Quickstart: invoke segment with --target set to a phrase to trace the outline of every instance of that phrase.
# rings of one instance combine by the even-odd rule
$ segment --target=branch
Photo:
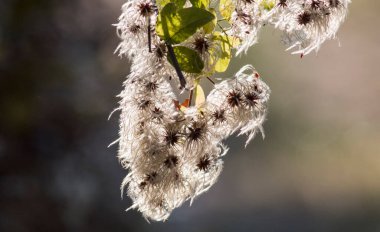
[[[173,65],[179,78],[180,84],[180,89],[181,89],[185,88],[186,84],[186,81],[181,70],[179,66],[179,64],[174,52],[173,47],[167,42],[166,41],[166,45],[168,49],[168,54],[173,63]]]

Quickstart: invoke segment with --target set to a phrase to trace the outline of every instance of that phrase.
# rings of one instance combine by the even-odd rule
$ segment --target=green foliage
[[[159,10],[163,9],[165,5],[167,5],[169,3],[173,3],[175,4],[177,8],[183,8],[183,7],[186,2],[186,0],[156,0],[157,8],[158,6]]]
[[[203,8],[206,9],[208,8],[210,4],[210,0],[190,0],[191,3],[193,7]]]
[[[159,9],[159,14],[157,18],[156,31],[157,35],[169,45],[178,45],[173,47],[174,56],[168,56],[168,61],[174,66],[184,72],[197,74],[197,83],[194,90],[196,95],[200,99],[196,101],[199,105],[204,95],[202,88],[198,83],[200,77],[211,75],[217,72],[224,72],[228,68],[232,55],[232,48],[239,44],[238,39],[226,34],[223,27],[219,24],[219,28],[224,32],[218,32],[216,26],[218,23],[218,15],[223,17],[226,21],[230,21],[232,13],[235,9],[234,3],[230,0],[221,0],[215,4],[211,4],[210,0],[189,0],[193,7],[184,7],[186,0],[157,0],[157,4]],[[211,44],[207,52],[210,56],[201,56],[209,60],[202,60],[199,51],[183,46],[187,41],[188,38],[195,34],[198,30],[202,31],[204,36],[210,40]],[[214,65],[204,70],[204,61]],[[176,59],[178,63],[176,66],[172,59]],[[273,0],[269,0],[265,3],[269,3]],[[266,5],[262,7],[271,7]]]
[[[214,15],[214,19],[208,23],[204,26],[203,27],[204,32],[207,34],[211,34],[214,30],[217,23],[217,19],[216,12],[214,8],[210,8],[209,11],[211,13]]]
[[[171,44],[176,44],[180,43],[184,41],[196,32],[196,30],[200,28],[215,18],[213,14],[206,10],[199,8],[192,7],[188,8],[178,9],[174,3],[168,3],[162,10],[159,15],[156,27],[156,32],[162,39]]]
[[[217,43],[218,46],[214,48],[213,49],[210,53],[211,53],[211,58],[214,63],[214,70],[217,72],[224,72],[228,68],[230,61],[232,57],[231,51],[233,47],[235,47],[239,44],[239,40],[238,39],[219,32],[214,32],[213,36],[213,40]]]
[[[198,53],[194,50],[183,46],[175,46],[174,48],[173,46],[174,53],[176,57],[181,70],[185,72],[192,73],[201,73],[203,68],[204,68],[204,64]],[[171,60],[169,56],[168,55],[168,60],[173,66],[173,61]]]
[[[233,4],[232,0],[220,0],[219,10],[222,16],[225,20],[230,21],[231,17],[232,14],[235,9],[235,5]]]

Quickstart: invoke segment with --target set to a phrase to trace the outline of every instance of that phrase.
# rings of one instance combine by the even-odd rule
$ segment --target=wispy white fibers
[[[129,171],[122,183],[122,194],[126,193],[134,201],[130,209],[138,209],[146,218],[159,221],[166,220],[172,211],[188,200],[193,201],[195,197],[209,189],[216,181],[222,170],[223,164],[222,158],[229,149],[221,142],[234,133],[247,135],[246,146],[260,131],[264,137],[262,126],[266,116],[270,90],[251,65],[244,66],[235,76],[216,84],[204,102],[195,106],[179,107],[177,96],[172,89],[178,85],[177,72],[167,60],[169,46],[155,33],[155,26],[158,12],[153,0],[130,0],[121,7],[123,12],[116,26],[121,42],[116,51],[119,55],[128,57],[131,61],[131,71],[124,83],[124,89],[120,95],[120,132],[118,157],[122,166]],[[238,41],[237,54],[244,52],[257,42],[259,30],[265,25],[269,24],[284,31],[283,41],[295,52],[304,55],[318,49],[325,40],[334,38],[335,34],[346,15],[348,0],[233,0],[234,10],[228,23],[230,27],[215,34],[206,33],[202,28],[183,42],[175,46],[184,46],[198,53],[205,66],[200,75],[183,73],[187,83],[186,89],[193,89],[199,78],[208,77],[213,71],[217,61],[229,54],[218,40],[218,33],[230,36]],[[187,0],[186,7],[191,4]]]
[[[179,110],[172,101],[176,99],[167,78],[155,74],[145,73],[131,73],[125,83],[125,89],[121,94],[120,108],[122,109],[120,123],[120,141],[119,158],[122,164],[129,172],[123,183],[122,188],[127,187],[127,192],[134,202],[131,208],[136,208],[143,213],[145,217],[155,220],[165,220],[174,208],[179,207],[184,201],[194,198],[207,190],[214,184],[222,169],[222,162],[220,158],[228,149],[221,142],[237,130],[248,135],[249,140],[261,128],[266,112],[266,106],[269,96],[269,87],[252,72],[248,74],[241,72],[234,78],[219,83],[209,95],[206,102],[198,107],[190,107],[183,111]]]
[[[272,25],[284,32],[283,41],[294,54],[301,54],[306,55],[313,51],[317,51],[320,47],[322,43],[329,39],[333,39],[341,24],[344,20],[348,11],[348,5],[352,0],[254,0],[235,0],[236,9],[232,15],[230,34],[240,38],[242,42],[240,47],[238,48],[237,55],[244,51],[245,52],[254,44],[258,41],[258,34],[261,28],[266,25]]]

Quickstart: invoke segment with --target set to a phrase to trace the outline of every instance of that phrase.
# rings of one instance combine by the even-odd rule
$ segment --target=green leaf
[[[214,19],[208,23],[204,26],[203,27],[205,33],[208,34],[212,33],[214,30],[217,23],[217,21],[216,12],[214,8],[210,8],[209,11],[210,12],[214,15]]]
[[[201,73],[202,69],[204,68],[204,64],[201,58],[198,53],[194,50],[183,46],[175,46],[177,47],[173,47],[174,53],[176,57],[181,70],[188,73]],[[173,66],[173,61],[171,60],[169,56],[168,55],[168,60]]]
[[[221,14],[225,20],[230,21],[231,17],[232,14],[235,9],[235,6],[232,0],[220,0],[219,10]]]
[[[174,3],[168,3],[162,10],[159,14],[157,23],[156,28],[157,35],[167,42],[173,44],[177,44],[182,42],[195,33],[198,28],[200,28],[215,18],[213,14],[206,10],[194,7],[179,9],[179,11]]]
[[[231,49],[236,46],[237,46],[238,42],[238,39],[231,36],[228,36],[219,32],[215,32],[213,36],[213,39],[219,43],[219,51],[214,53],[215,60],[216,58],[215,65],[215,71],[220,72],[224,72],[228,68],[231,58]]]
[[[156,3],[159,9],[160,10],[164,8],[168,3],[175,3],[178,8],[183,8],[183,7],[186,2],[186,0],[156,0]]]
[[[193,7],[201,8],[206,9],[208,9],[210,2],[209,0],[190,0],[191,3]]]

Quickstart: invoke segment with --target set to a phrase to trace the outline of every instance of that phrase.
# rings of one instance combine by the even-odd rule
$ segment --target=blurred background
[[[380,56],[379,1],[367,0],[353,0],[349,15],[338,34],[340,39],[326,43],[317,55],[312,54],[303,58],[285,52],[278,32],[268,27],[262,32],[260,41],[247,55],[234,60],[227,73],[232,76],[243,64],[252,63],[272,89],[269,118],[265,124],[266,136],[265,141],[258,137],[245,149],[243,136],[225,141],[231,148],[225,159],[225,168],[215,186],[197,199],[190,208],[187,204],[176,210],[167,222],[148,224],[137,211],[124,212],[132,204],[128,198],[121,199],[119,186],[126,173],[116,160],[117,146],[106,148],[118,135],[118,114],[107,121],[108,114],[118,105],[116,96],[122,89],[122,83],[129,70],[129,62],[112,54],[119,41],[112,24],[116,22],[123,0],[33,0],[0,0],[0,231],[235,231],[253,231],[276,232],[313,231],[380,232],[380,85],[379,68]]]

